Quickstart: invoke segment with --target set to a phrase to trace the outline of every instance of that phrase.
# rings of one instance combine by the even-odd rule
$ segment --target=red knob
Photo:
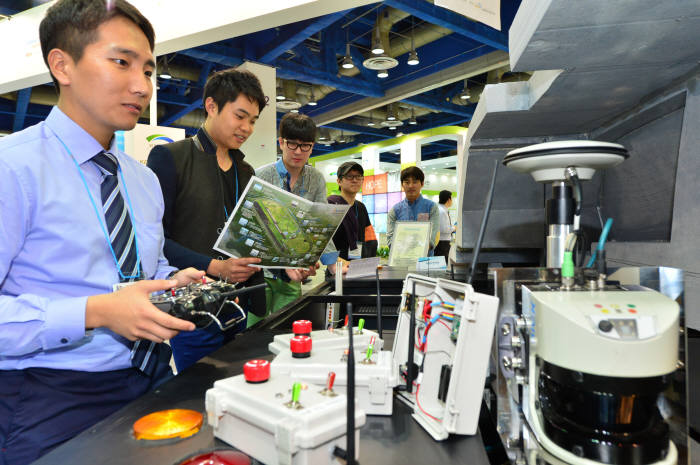
[[[259,383],[267,381],[270,376],[270,363],[266,360],[254,359],[256,360],[251,360],[245,363],[243,369],[245,380],[250,383]]]
[[[290,347],[293,357],[298,358],[302,358],[309,357],[312,347],[312,339],[308,336],[294,336],[290,341]]]
[[[312,330],[312,322],[308,320],[296,320],[293,324],[293,331],[294,335],[302,335],[309,336]]]

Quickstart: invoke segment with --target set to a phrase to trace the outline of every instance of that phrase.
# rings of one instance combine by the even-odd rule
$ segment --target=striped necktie
[[[120,282],[130,282],[142,279],[142,268],[137,254],[135,233],[132,224],[128,209],[120,192],[117,173],[118,169],[118,163],[116,158],[113,154],[103,151],[93,157],[92,161],[98,166],[104,176],[101,185],[101,197],[106,224],[113,251],[120,270]],[[157,365],[158,359],[158,351],[163,349],[158,346],[165,346],[165,351],[169,348],[164,344],[157,344],[151,341],[142,340],[134,342],[131,353],[132,366],[148,375],[152,375]]]

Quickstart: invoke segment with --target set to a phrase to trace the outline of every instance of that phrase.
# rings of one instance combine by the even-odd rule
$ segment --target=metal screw
[[[506,323],[501,327],[501,333],[504,337],[505,336],[509,335],[511,331],[511,327],[510,324]]]

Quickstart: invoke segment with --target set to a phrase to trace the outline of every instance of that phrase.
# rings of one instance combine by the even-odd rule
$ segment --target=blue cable
[[[603,251],[605,243],[613,222],[613,218],[608,218],[604,226],[600,236],[596,250],[593,253],[587,265],[587,269],[588,268],[592,267],[595,262],[597,255],[597,251]]]

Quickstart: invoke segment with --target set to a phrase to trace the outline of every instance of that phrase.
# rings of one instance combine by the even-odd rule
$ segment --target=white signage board
[[[161,145],[184,139],[186,135],[184,129],[178,128],[155,126],[141,124],[137,124],[131,131],[118,131],[116,135],[119,148],[133,158],[145,165],[151,149],[156,145]]]

